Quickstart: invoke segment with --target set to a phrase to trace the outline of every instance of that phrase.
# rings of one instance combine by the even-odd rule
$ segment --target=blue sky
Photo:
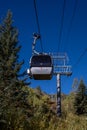
[[[71,27],[70,26],[73,13],[73,12],[75,5],[75,0],[66,0],[63,25],[61,41],[60,48],[60,52],[66,52],[69,58],[69,64],[72,65],[73,71],[73,73],[71,77],[63,76],[61,78],[61,84],[62,92],[66,93],[70,93],[72,89],[73,78],[78,78],[79,81],[82,77],[84,80],[85,84],[87,84],[87,51],[85,54],[81,59],[77,65],[76,63],[77,61],[80,56],[84,51],[87,47],[87,0],[77,0],[77,6],[74,17],[72,22],[72,26]],[[22,69],[25,70],[30,67],[29,66],[29,60],[32,54],[32,44],[33,40],[32,36],[33,32],[37,32],[38,30],[37,26],[35,13],[33,0],[0,0],[0,22],[6,15],[6,13],[9,8],[13,13],[13,15],[14,25],[18,28],[19,32],[19,42],[22,46],[22,48],[20,52],[20,60],[24,59],[25,60],[25,64],[24,64]],[[63,7],[63,0],[36,0],[37,5],[37,9],[41,34],[43,47],[44,52],[57,52],[58,50],[59,39],[59,35],[61,23],[61,19]],[[55,76],[49,81],[37,81],[31,80],[31,85],[32,87],[41,86],[42,90],[48,93],[56,93],[56,76]],[[37,44],[37,49],[41,52],[40,43],[39,41]],[[70,31],[69,32],[69,27],[70,27]],[[76,65],[74,66],[75,63]]]

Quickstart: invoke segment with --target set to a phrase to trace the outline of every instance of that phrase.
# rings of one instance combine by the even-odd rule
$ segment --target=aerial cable
[[[83,57],[86,53],[87,51],[87,47],[82,54],[80,56],[77,61],[73,66],[74,69],[79,63]]]
[[[61,41],[63,29],[64,17],[65,8],[66,0],[64,0],[63,5],[63,10],[61,20],[60,30],[59,35],[59,41],[58,48],[58,52],[60,49]]]
[[[72,27],[72,26],[76,12],[78,1],[79,0],[75,0],[75,2],[73,12],[70,22],[70,23],[67,34],[66,40],[67,46],[68,44],[69,37]],[[65,47],[66,47],[66,46],[65,45]],[[65,51],[65,48],[64,49]]]
[[[41,35],[40,30],[40,28],[38,16],[36,4],[36,0],[34,0],[34,7],[35,11],[36,19],[38,30],[39,36],[40,34]],[[43,51],[42,40],[40,35],[40,41],[41,47],[42,53]]]

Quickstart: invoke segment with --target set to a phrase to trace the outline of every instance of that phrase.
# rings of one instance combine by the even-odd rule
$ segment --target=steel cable
[[[62,36],[63,28],[64,18],[64,14],[65,8],[66,0],[64,0],[63,6],[63,10],[61,20],[60,30],[59,35],[59,42],[58,47],[58,51],[60,51],[61,40]]]
[[[39,22],[37,10],[36,4],[36,0],[34,0],[34,6],[36,18],[37,28],[38,26],[38,32],[40,36],[40,39],[41,49],[43,53],[43,48],[41,35]]]

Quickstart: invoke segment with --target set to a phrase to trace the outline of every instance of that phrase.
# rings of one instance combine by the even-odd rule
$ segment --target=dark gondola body
[[[50,80],[52,78],[53,72],[53,66],[51,56],[47,54],[41,54],[37,55],[33,55],[30,60],[30,74],[32,75],[32,79],[33,78],[36,80]]]

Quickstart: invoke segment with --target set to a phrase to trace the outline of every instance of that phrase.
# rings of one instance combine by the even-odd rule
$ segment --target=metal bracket
[[[39,55],[39,51],[38,53],[35,49],[36,41],[38,39],[40,39],[40,35],[36,33],[33,33],[33,36],[34,40],[32,44],[32,55],[35,55],[33,54]]]

